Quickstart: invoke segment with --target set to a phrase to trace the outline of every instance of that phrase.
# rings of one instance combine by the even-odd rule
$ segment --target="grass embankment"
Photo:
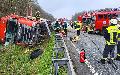
[[[0,75],[49,75],[51,71],[50,65],[51,66],[52,64],[52,60],[51,62],[52,55],[53,49],[52,51],[54,44],[54,33],[52,33],[50,40],[49,40],[45,42],[41,45],[31,49],[27,48],[24,48],[20,46],[14,45],[9,46],[1,50],[0,51]],[[41,55],[37,58],[33,60],[30,60],[29,57],[31,52],[35,49],[37,48],[42,48],[43,50],[43,54]]]
[[[0,48],[2,48],[2,44],[0,42]]]

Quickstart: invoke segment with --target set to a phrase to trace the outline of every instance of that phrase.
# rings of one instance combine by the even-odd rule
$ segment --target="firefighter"
[[[37,21],[41,19],[40,18],[41,16],[39,11],[37,11],[35,16]]]
[[[77,22],[74,22],[74,27],[76,31],[77,29],[77,35],[76,35],[72,38],[75,39],[71,41],[75,41],[75,42],[79,40],[80,38],[79,39],[80,31],[80,27],[81,23]]]
[[[64,22],[64,24],[63,28],[66,36],[67,36],[67,22]]]
[[[73,29],[74,24],[71,20],[70,23],[70,24]]]
[[[59,33],[61,28],[59,22],[57,20],[54,26],[55,31]]]
[[[74,21],[74,29],[76,29],[77,23],[77,21]]]
[[[112,61],[113,63],[114,56],[114,52],[115,46],[117,43],[117,35],[118,27],[116,26],[117,24],[117,20],[113,18],[113,19],[110,20],[111,25],[105,29],[104,33],[104,37],[106,41],[106,43],[103,53],[103,58],[101,59],[101,63],[104,64],[105,64],[105,61],[107,61],[111,63]],[[110,60],[107,58],[109,53],[110,53]]]
[[[77,22],[76,24],[77,36],[81,35],[80,34],[80,29],[81,23]]]

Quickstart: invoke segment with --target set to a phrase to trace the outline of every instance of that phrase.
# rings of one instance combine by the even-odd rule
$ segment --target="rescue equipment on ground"
[[[80,36],[74,35],[76,36],[70,37],[70,41],[75,42],[79,41],[80,40]]]

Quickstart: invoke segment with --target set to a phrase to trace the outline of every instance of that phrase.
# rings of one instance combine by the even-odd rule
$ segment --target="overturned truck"
[[[5,44],[5,46],[9,44],[14,43],[19,45],[32,46],[39,43],[43,41],[44,39],[45,38],[50,36],[50,31],[48,26],[46,22],[33,21],[24,17],[19,16],[15,15],[10,15],[8,16],[7,16],[0,18],[0,41],[4,46]]]

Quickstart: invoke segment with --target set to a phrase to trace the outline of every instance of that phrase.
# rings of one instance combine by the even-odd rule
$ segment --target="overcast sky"
[[[72,18],[70,17],[76,13],[74,12],[79,12],[85,10],[92,10],[90,9],[95,10],[93,9],[107,8],[112,7],[112,8],[116,7],[120,7],[120,0],[38,0],[39,3],[42,8],[49,13],[51,13],[54,17],[59,18],[63,17],[70,18]]]

